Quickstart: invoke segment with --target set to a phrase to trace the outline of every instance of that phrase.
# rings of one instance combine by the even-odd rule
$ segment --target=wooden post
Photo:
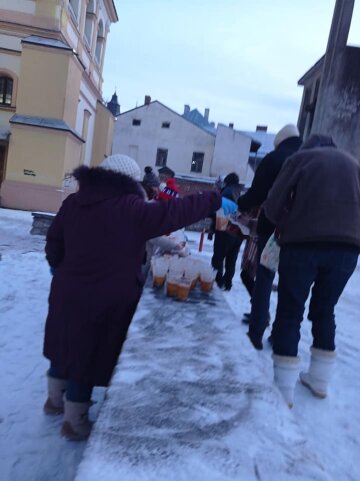
[[[200,237],[199,246],[199,252],[202,252],[204,239],[205,233],[205,227],[203,227]]]
[[[322,71],[320,86],[315,113],[311,132],[316,133],[327,133],[322,127],[326,114],[327,104],[326,97],[328,93],[327,90],[335,74],[336,65],[336,61],[339,55],[346,47],[354,8],[355,0],[336,0],[334,12]]]

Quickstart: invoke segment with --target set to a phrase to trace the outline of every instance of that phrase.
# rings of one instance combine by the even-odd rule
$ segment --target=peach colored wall
[[[35,47],[24,44],[23,49],[21,64],[20,76],[18,88],[17,112],[26,115],[55,118],[63,118],[66,94],[70,55],[67,53],[63,54],[53,49]]]
[[[111,149],[113,132],[115,120],[111,113],[105,106],[98,102],[97,107],[95,126],[93,142],[93,151],[91,165],[94,166],[98,165],[105,157],[111,154]]]
[[[20,65],[21,59],[20,54],[4,53],[3,51],[0,56],[0,71],[3,72],[10,72],[18,77],[20,72]]]
[[[12,124],[12,134],[10,138],[9,147],[6,176],[6,180],[19,181],[26,183],[37,184],[60,187],[62,185],[64,169],[64,161],[66,149],[66,143],[68,134],[62,132],[26,126],[20,126]]]
[[[23,182],[18,182],[6,180],[1,184],[0,198],[1,206],[16,209],[46,212],[57,212],[63,201],[70,193],[74,192],[74,189],[67,189],[65,190],[54,187],[45,186],[36,184],[26,184]]]
[[[52,17],[36,16],[30,13],[26,13],[19,11],[4,9],[0,9],[0,17],[3,22],[8,22],[8,24],[25,26],[29,28],[39,28],[49,30],[59,30],[59,19]]]
[[[58,18],[60,17],[61,7],[58,2],[57,2],[53,0],[36,0],[35,5],[36,3],[36,10],[35,12],[36,16],[43,17]]]
[[[35,210],[56,212],[67,195],[76,190],[76,183],[68,176],[80,162],[82,142],[69,133],[26,126],[13,125],[10,142],[6,174],[6,178],[1,187],[0,197],[2,206],[27,210]]]
[[[62,119],[75,129],[78,102],[83,69],[72,52],[48,48],[30,46],[25,44],[22,56],[17,105],[17,113],[27,115]]]
[[[21,12],[21,13],[34,14],[36,8],[36,4],[35,0],[13,0],[10,2],[6,1],[6,2],[2,2],[2,6],[5,3],[8,11]]]
[[[10,130],[10,126],[9,122],[10,118],[15,114],[14,109],[1,109],[0,107],[0,128],[6,129]]]
[[[73,170],[81,164],[82,147],[84,144],[74,137],[69,135],[67,138],[66,143],[63,177],[67,176],[73,172]]]
[[[69,66],[67,80],[66,90],[66,94],[64,106],[64,114],[63,119],[75,130],[78,109],[78,105],[80,93],[80,88],[83,70],[82,66],[78,61],[75,56],[71,56],[69,60]],[[81,134],[81,131],[77,133]]]

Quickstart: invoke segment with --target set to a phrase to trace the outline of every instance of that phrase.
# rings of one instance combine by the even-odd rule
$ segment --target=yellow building
[[[111,23],[118,21],[114,0],[0,0],[0,186],[1,206],[29,210],[56,212],[64,198],[75,189],[70,173],[79,164],[96,165],[111,151],[111,147],[114,118],[102,101],[102,75],[106,42]]]

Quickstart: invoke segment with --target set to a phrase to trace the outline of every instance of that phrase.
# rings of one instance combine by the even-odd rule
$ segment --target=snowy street
[[[257,457],[259,469],[254,471],[253,466],[243,466],[243,477],[244,481],[312,479],[335,481],[359,481],[360,469],[357,463],[360,450],[360,414],[358,406],[360,401],[360,378],[358,371],[360,352],[360,299],[359,295],[360,269],[359,264],[337,307],[337,367],[330,386],[328,399],[317,400],[301,385],[297,384],[294,409],[289,410],[273,390],[271,348],[265,341],[264,351],[254,351],[246,335],[247,327],[241,324],[242,313],[249,311],[249,299],[237,272],[232,291],[223,293],[216,289],[214,295],[220,304],[224,299],[223,316],[218,325],[214,319],[209,326],[209,339],[214,331],[227,325],[239,347],[239,375],[243,375],[246,383],[254,382],[264,394],[257,401],[255,414],[240,421],[227,438],[228,450],[224,457],[232,462],[238,453],[240,462]],[[68,442],[58,436],[62,418],[45,417],[41,407],[46,397],[46,376],[47,362],[42,356],[43,329],[47,311],[47,299],[51,278],[44,254],[44,237],[29,235],[32,220],[31,213],[0,209],[0,324],[1,328],[0,357],[2,387],[0,399],[0,481],[74,481],[87,444]],[[86,455],[77,478],[82,481],[98,480],[111,481],[119,479],[126,481],[136,479],[135,472],[114,471],[115,464],[93,478],[97,466],[101,469],[103,460],[92,458],[90,466]],[[310,322],[304,319],[299,353],[302,369],[308,365],[311,339]],[[141,311],[136,314],[133,331],[140,336],[133,343],[132,330],[129,337],[129,349],[141,340],[139,328],[149,326]],[[134,351],[127,353],[125,344],[125,381],[120,370],[116,374],[110,395],[117,390],[116,384],[125,382],[132,375],[127,362]],[[194,331],[202,307],[192,307],[184,318],[184,334],[188,325]],[[93,406],[91,414],[95,420],[103,400],[105,389],[95,389],[94,398],[98,402]],[[222,477],[210,463],[207,478],[211,480],[235,479]],[[199,233],[188,233],[191,248],[195,250],[198,244]],[[203,362],[214,362],[213,350],[217,350],[215,341],[213,346],[209,345],[209,358],[203,356]],[[168,336],[166,348],[176,350],[178,340]],[[212,243],[205,241],[204,256],[211,257]],[[223,343],[230,342],[230,333],[222,332],[219,336]],[[276,292],[272,297],[271,314],[274,319],[276,305]],[[187,465],[200,470],[199,459],[195,458]],[[155,301],[148,292],[143,306],[149,306]],[[89,450],[98,443],[99,437],[89,442]],[[172,479],[173,465],[168,465],[168,479]],[[154,479],[143,472],[137,479]],[[141,361],[134,356],[133,363],[140,369]],[[198,414],[205,419],[210,413],[204,410]],[[192,371],[184,368],[183,376],[190,376]],[[100,415],[102,420],[110,408],[106,407]],[[266,465],[271,466],[272,472],[265,475]],[[301,473],[301,456],[304,452],[303,471]],[[280,470],[287,466],[289,477]],[[214,405],[221,409],[221,397]],[[189,470],[187,479],[196,479]],[[236,398],[232,393],[230,402],[237,403]],[[243,394],[239,398],[239,404],[244,403]],[[141,424],[136,424],[137,433],[141,428]],[[232,464],[228,472],[236,471]],[[121,416],[121,405],[116,408]],[[278,477],[277,466],[283,477]],[[139,372],[133,371],[134,380]],[[149,376],[153,374],[149,363]]]

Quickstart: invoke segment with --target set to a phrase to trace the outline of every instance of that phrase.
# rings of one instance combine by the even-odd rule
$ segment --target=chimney
[[[184,115],[188,114],[190,111],[190,106],[186,104],[184,106]]]
[[[229,123],[229,128],[233,129],[234,127],[234,123]]]
[[[204,117],[206,120],[207,121],[209,121],[209,110],[210,112],[209,108],[205,108]]]
[[[267,132],[268,126],[258,125],[256,127],[256,132]]]
[[[151,102],[151,96],[147,95],[145,95],[144,105],[149,105]]]

